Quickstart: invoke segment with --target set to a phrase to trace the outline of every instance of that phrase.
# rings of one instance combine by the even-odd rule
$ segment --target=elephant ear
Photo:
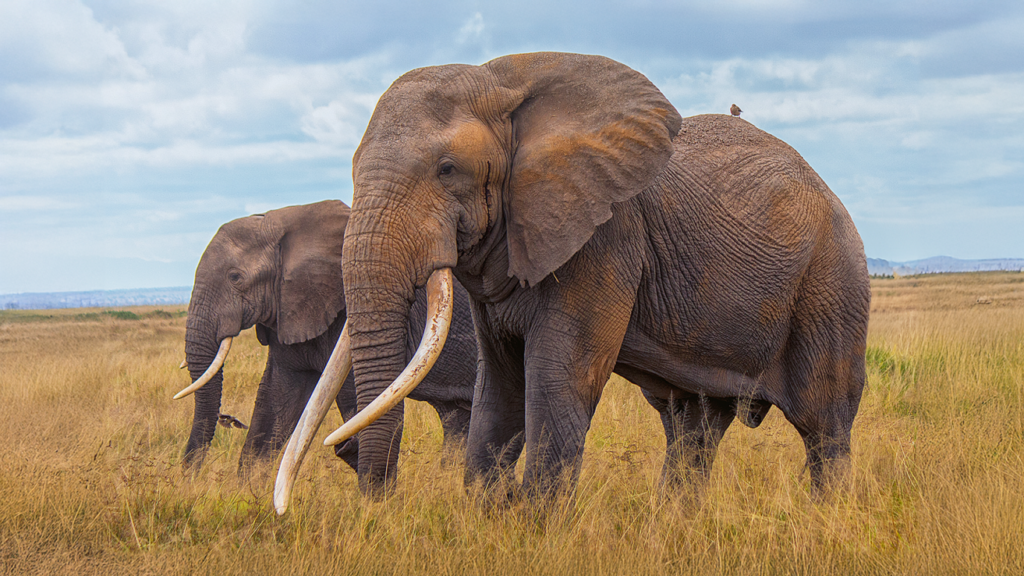
[[[597,226],[612,218],[611,205],[631,198],[650,185],[667,164],[673,152],[672,141],[681,126],[681,116],[664,96],[643,74],[605,57],[558,53],[537,53],[501,57],[485,64],[502,87],[516,91],[521,98],[509,99],[509,115],[514,131],[514,150],[506,206],[509,276],[515,276],[524,284],[535,285],[571,258],[592,236]]]
[[[279,298],[277,316],[277,338],[283,344],[289,345],[309,340],[324,333],[345,305],[341,268],[341,258],[344,233],[350,214],[349,207],[339,201],[325,201],[313,204],[283,208],[267,213],[281,229],[282,234],[278,248],[279,280]]]

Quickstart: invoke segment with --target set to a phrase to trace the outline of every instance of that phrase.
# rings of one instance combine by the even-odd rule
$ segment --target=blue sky
[[[378,96],[403,72],[420,66],[458,62],[477,64],[508,53],[550,50],[603,54],[640,70],[662,89],[683,115],[726,112],[733,101],[745,109],[744,118],[788,142],[809,161],[853,214],[870,256],[902,261],[943,254],[960,258],[1024,257],[1024,3],[1013,1],[908,1],[719,0],[712,2],[560,2],[525,0],[514,3],[454,2],[190,1],[165,2],[6,0],[0,1],[0,293],[190,285],[199,256],[221,223],[255,212],[329,198],[351,201],[350,160]]]

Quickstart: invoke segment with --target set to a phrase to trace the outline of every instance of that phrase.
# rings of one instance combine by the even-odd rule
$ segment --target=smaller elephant
[[[345,303],[340,262],[344,235],[350,211],[341,201],[325,201],[313,204],[287,207],[225,223],[211,240],[198,265],[188,312],[186,335],[186,363],[194,383],[175,397],[196,393],[192,430],[184,454],[184,466],[199,468],[219,421],[223,379],[222,365],[234,336],[255,325],[258,341],[269,348],[266,366],[257,392],[254,410],[239,462],[242,473],[257,459],[267,458],[280,449],[293,430],[325,366],[346,321]],[[468,432],[477,358],[474,327],[465,290],[457,286],[449,345],[426,380],[410,398],[431,403],[442,421],[446,449],[461,442]],[[407,336],[408,355],[412,357],[423,331],[427,309],[424,290],[417,292]],[[347,378],[335,402],[346,420],[356,413],[357,400],[352,376]],[[358,439],[334,447],[337,454],[355,469],[358,457]]]

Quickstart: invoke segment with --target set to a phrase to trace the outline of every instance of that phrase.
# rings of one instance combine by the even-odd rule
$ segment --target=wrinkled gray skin
[[[861,239],[840,201],[794,149],[739,118],[713,114],[683,119],[646,77],[614,61],[595,56],[545,53],[502,57],[481,66],[452,65],[417,69],[399,78],[380,99],[353,162],[354,201],[344,249],[343,266],[359,407],[374,399],[404,367],[403,328],[411,293],[436,269],[451,267],[472,298],[481,357],[467,448],[466,481],[499,488],[509,482],[521,450],[526,449],[523,489],[537,495],[576,485],[587,430],[606,381],[613,370],[637,384],[662,417],[668,445],[664,476],[669,483],[707,478],[720,437],[735,418],[756,427],[772,405],[778,407],[804,439],[813,486],[819,490],[847,467],[851,429],[865,379],[864,358],[869,305],[868,275]],[[374,492],[390,484],[395,418],[384,418],[361,432],[358,470],[363,491]]]
[[[258,341],[269,349],[266,367],[257,392],[254,411],[239,463],[241,471],[256,459],[271,457],[290,436],[329,358],[346,319],[340,262],[344,232],[350,209],[338,200],[289,207],[232,221],[222,226],[209,244],[198,265],[189,309],[186,337],[186,360],[194,381],[211,363],[221,340],[255,325]],[[410,398],[428,402],[437,410],[443,425],[445,446],[461,443],[468,429],[477,355],[468,297],[460,285],[456,287],[452,329],[447,345],[431,373]],[[208,384],[196,392],[194,420],[184,457],[185,466],[199,466],[213,437],[220,408],[223,369]],[[426,317],[425,291],[419,289],[408,321],[403,325],[405,354],[411,358],[422,335]],[[356,412],[355,387],[350,375],[337,397],[337,406],[346,420]],[[358,455],[357,438],[336,447],[336,453],[355,469]]]

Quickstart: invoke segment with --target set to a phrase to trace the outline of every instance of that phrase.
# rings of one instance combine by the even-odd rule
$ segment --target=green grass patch
[[[120,310],[106,310],[101,313],[119,320],[139,320],[140,316],[130,311]]]
[[[139,313],[128,310],[108,310],[84,312],[74,312],[75,309],[56,309],[46,311],[0,310],[0,325],[7,324],[21,324],[41,322],[93,322],[108,318],[123,321],[136,321],[144,319],[162,319],[166,320],[186,317],[188,312],[184,310],[174,311],[167,311],[160,309]]]

